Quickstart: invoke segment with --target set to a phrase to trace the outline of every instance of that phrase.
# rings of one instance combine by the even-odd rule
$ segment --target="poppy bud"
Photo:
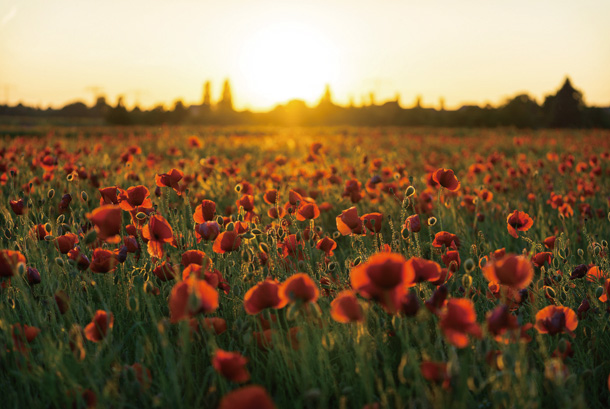
[[[226,226],[226,231],[233,231],[234,229],[234,224],[235,223],[231,222]]]
[[[88,194],[84,191],[82,191],[81,194],[81,199],[86,202],[88,201]]]
[[[23,275],[25,273],[26,267],[25,263],[21,262],[19,262],[17,268],[17,270],[19,275]]]
[[[141,221],[142,220],[146,219],[147,215],[146,214],[142,212],[138,212],[136,215],[136,218]]]
[[[234,189],[237,193],[241,192],[242,188],[242,185],[241,184],[237,184],[234,188]]]
[[[65,219],[65,215],[63,214],[62,214],[57,218],[56,222],[57,224],[61,224],[63,223]]]
[[[437,219],[434,217],[430,217],[428,220],[428,224],[429,226],[433,226],[437,223]]]
[[[217,216],[216,221],[220,226],[224,225],[224,218],[221,216]]]
[[[59,257],[57,257],[56,259],[55,257],[55,262],[59,267],[63,268],[65,264],[64,263],[63,259]]]
[[[251,232],[255,235],[261,235],[262,233],[263,232],[259,229],[255,228],[256,229],[252,229]]]
[[[484,257],[480,258],[479,263],[479,267],[482,268],[486,265],[488,261],[487,256],[482,256]]]
[[[75,176],[71,173],[69,174],[68,174],[66,179],[70,182],[73,181],[74,177]]]
[[[52,227],[50,223],[46,223],[44,227],[47,232],[51,232],[52,228]]]
[[[406,190],[405,195],[408,197],[410,197],[414,195],[415,193],[415,188],[413,186],[409,186]]]
[[[333,239],[335,239],[335,240],[339,238],[341,235],[342,234],[338,231],[334,231],[336,232],[333,232]]]
[[[404,240],[408,240],[409,236],[409,230],[407,228],[403,228],[401,231],[401,236]]]
[[[584,252],[583,249],[579,248],[577,251],[578,256],[581,258],[585,257],[584,256]]]
[[[47,241],[53,241],[54,239],[53,235],[52,235],[48,234],[50,235],[45,235],[44,240]]]
[[[137,298],[132,295],[131,295],[126,302],[127,308],[130,311],[138,311],[139,307],[139,302]]]
[[[95,241],[97,237],[97,232],[94,230],[92,230],[88,232],[85,237],[85,243],[88,244],[89,244]]]
[[[251,232],[249,231],[245,233],[241,236],[245,239],[249,240],[255,238],[255,235]]]
[[[359,256],[354,260],[353,265],[354,267],[359,265],[360,263],[361,265],[362,260],[363,259]]]
[[[556,293],[554,289],[553,288],[549,286],[545,286],[544,288],[545,292],[545,296],[550,299],[554,299],[556,297]]]
[[[328,270],[331,272],[335,271],[338,267],[338,263],[336,262],[331,262],[328,266]]]
[[[462,276],[462,285],[467,291],[472,285],[472,276],[468,275],[470,274],[466,274]]]
[[[259,246],[260,251],[266,253],[270,252],[269,251],[269,248],[267,244],[265,243],[260,243]]]
[[[601,244],[603,248],[607,248],[608,246],[608,242],[606,240],[602,240],[601,243]]]
[[[47,193],[47,197],[50,199],[52,199],[53,198],[55,194],[55,190],[54,189],[50,189]]]
[[[469,258],[464,263],[464,268],[466,272],[470,274],[474,269],[475,268],[475,264],[473,260]]]
[[[595,296],[596,298],[600,298],[603,294],[604,292],[604,288],[600,286],[596,288]]]

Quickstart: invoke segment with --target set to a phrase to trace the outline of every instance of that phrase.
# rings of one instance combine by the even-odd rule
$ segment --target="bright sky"
[[[437,106],[442,96],[450,109],[464,103],[495,104],[524,91],[542,102],[545,95],[556,91],[568,74],[589,105],[610,105],[610,0],[458,0],[275,0],[171,0],[1,0],[0,5],[0,102],[59,107],[78,98],[91,105],[95,91],[90,87],[100,87],[112,105],[121,93],[129,106],[139,101],[144,108],[161,102],[169,106],[180,97],[188,104],[201,102],[204,80],[212,80],[212,101],[219,99],[224,78],[230,78],[236,108],[263,110],[296,97],[315,104],[329,83],[336,103],[346,104],[352,99],[358,106],[373,91],[378,102],[401,95],[401,105],[410,107],[418,94],[422,96],[424,106]]]

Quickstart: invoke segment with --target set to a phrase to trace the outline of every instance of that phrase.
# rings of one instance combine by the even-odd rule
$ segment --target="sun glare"
[[[257,108],[268,108],[279,102],[285,102],[292,99],[301,99],[313,104],[322,94],[325,84],[334,82],[338,72],[337,54],[329,39],[313,28],[303,24],[279,23],[263,28],[244,41],[240,64],[242,72],[243,86],[248,89],[248,93],[257,104]]]

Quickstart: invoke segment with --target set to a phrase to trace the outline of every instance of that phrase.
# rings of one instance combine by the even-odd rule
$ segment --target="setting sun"
[[[245,40],[240,55],[240,62],[242,81],[248,89],[244,91],[251,95],[260,107],[271,107],[275,104],[293,99],[302,99],[310,103],[315,101],[322,93],[324,85],[334,81],[339,70],[337,53],[333,44],[313,27],[298,23],[282,22],[265,27]]]

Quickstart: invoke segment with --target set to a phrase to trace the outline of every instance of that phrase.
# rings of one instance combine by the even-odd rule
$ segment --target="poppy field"
[[[0,144],[0,384],[2,407],[175,408],[601,408],[610,406],[609,264],[610,214],[610,132],[593,130],[538,131],[404,128],[63,128],[5,129]]]

